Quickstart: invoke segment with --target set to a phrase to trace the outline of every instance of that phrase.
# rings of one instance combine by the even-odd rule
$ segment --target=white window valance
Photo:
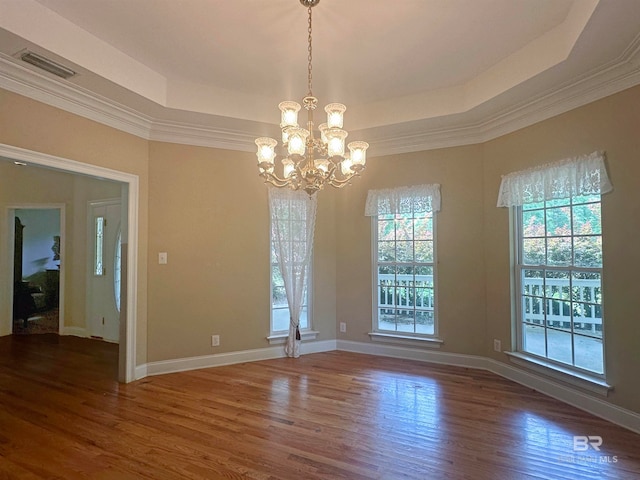
[[[370,190],[368,193],[365,210],[365,216],[373,216],[391,214],[420,213],[429,212],[436,212],[440,210],[441,201],[439,184],[425,184],[415,186],[392,188],[394,189]]]
[[[578,195],[603,194],[613,190],[612,185],[609,180],[604,162],[605,156],[604,152],[593,152],[593,153],[552,163],[513,173],[503,176],[497,203],[497,207],[507,207],[516,206],[548,200],[566,198]]]

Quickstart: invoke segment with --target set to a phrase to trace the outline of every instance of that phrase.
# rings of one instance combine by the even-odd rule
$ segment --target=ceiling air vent
[[[76,75],[76,72],[49,59],[35,53],[27,51],[20,55],[21,59],[26,62],[46,71],[64,79],[67,79]]]

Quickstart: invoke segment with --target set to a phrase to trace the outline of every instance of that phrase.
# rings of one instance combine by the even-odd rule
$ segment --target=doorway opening
[[[62,253],[61,249],[64,244],[61,234],[64,230],[64,206],[48,206],[40,208],[14,208],[12,215],[14,223],[13,268],[13,297],[12,334],[32,334],[59,333],[63,331],[60,305],[64,303],[62,298],[64,290],[61,286],[61,265]]]
[[[27,167],[41,167],[46,170],[68,173],[82,177],[114,181],[120,183],[122,212],[121,223],[121,283],[119,344],[118,381],[127,383],[143,377],[147,373],[142,366],[137,373],[136,366],[136,340],[138,273],[138,237],[139,179],[137,175],[88,164],[4,144],[0,144],[0,159]],[[2,312],[0,316],[0,336],[10,334],[12,330],[13,306],[11,299],[13,295],[13,282],[9,281],[4,288],[0,288],[0,296]],[[13,249],[7,243],[8,235],[4,235],[0,239],[1,250],[0,266],[4,269],[12,266]],[[2,223],[13,235],[14,227],[14,219],[5,217],[6,210],[0,214],[6,219]],[[13,280],[13,271],[9,270],[1,276],[8,280]],[[85,228],[81,233],[73,233],[86,238]],[[61,278],[64,278],[64,266],[61,270]],[[74,329],[66,325],[65,330]],[[141,337],[140,341],[144,344],[145,340]],[[63,333],[76,334],[72,331]]]

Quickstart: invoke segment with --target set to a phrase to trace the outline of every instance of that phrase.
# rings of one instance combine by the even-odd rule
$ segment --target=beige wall
[[[149,146],[147,141],[134,136],[7,91],[0,89],[0,143],[57,156],[64,158],[134,174],[139,176],[139,241],[137,335],[137,364],[146,363],[147,291],[146,271],[147,251],[147,242],[148,150]]]
[[[337,322],[347,322],[347,334],[337,333],[339,339],[368,342],[372,316],[371,223],[363,214],[367,190],[428,183],[441,183],[442,209],[437,217],[438,290],[437,297],[442,351],[486,356],[508,363],[507,355],[493,352],[493,339],[501,339],[504,350],[510,349],[513,336],[511,315],[509,219],[508,210],[495,207],[502,174],[598,150],[606,150],[609,174],[615,191],[603,196],[603,226],[605,322],[607,379],[615,387],[608,400],[618,405],[640,413],[640,385],[637,380],[640,369],[640,275],[640,251],[636,240],[640,235],[640,86],[481,145],[372,158],[362,178],[355,181],[353,186],[339,193],[336,206],[337,244]]]
[[[640,368],[640,250],[637,243],[640,237],[640,86],[620,93],[484,144],[484,202],[486,286],[487,290],[486,337],[485,354],[506,362],[505,356],[492,351],[490,342],[495,338],[502,339],[503,345],[509,345],[511,324],[509,286],[510,264],[508,234],[508,209],[495,207],[501,175],[548,162],[600,150],[606,151],[608,173],[615,189],[602,197],[603,247],[603,290],[605,322],[607,380],[616,387],[608,399],[617,405],[640,412],[640,384],[637,379]]]
[[[154,361],[268,347],[270,301],[269,220],[267,188],[257,175],[254,154],[234,151],[152,142],[150,150],[149,189],[150,220],[149,239],[149,361]],[[332,197],[323,193],[319,200],[314,251],[314,279],[313,325],[320,331],[319,340],[335,337],[335,262],[333,210]],[[158,252],[168,252],[168,264],[158,265]],[[220,334],[220,347],[211,347],[211,334]]]
[[[470,146],[374,158],[369,160],[363,176],[339,193],[336,208],[338,266],[337,271],[337,300],[338,322],[347,322],[347,333],[338,333],[338,339],[368,342],[372,326],[372,290],[371,219],[363,215],[368,190],[410,185],[439,183],[441,187],[442,207],[436,218],[437,252],[437,295],[440,338],[444,340],[441,351],[479,355],[484,352],[485,304],[483,253],[482,166],[482,146]]]
[[[511,338],[509,233],[508,211],[495,207],[500,174],[596,150],[606,150],[610,174],[615,190],[603,198],[607,371],[615,389],[609,401],[640,413],[640,387],[636,379],[640,366],[638,317],[640,250],[634,246],[640,233],[639,155],[640,151],[640,86],[484,144],[372,158],[362,178],[343,190],[320,193],[314,257],[314,327],[321,332],[319,340],[338,338],[368,343],[371,329],[371,224],[363,214],[367,190],[425,183],[442,184],[442,211],[437,215],[438,299],[441,351],[486,356],[506,362],[506,356],[492,352],[493,337],[508,347]],[[25,98],[0,90],[0,142],[140,175],[140,223],[138,341],[138,363],[267,347],[269,307],[269,253],[267,192],[256,174],[254,154],[146,141]],[[168,251],[168,265],[157,265],[157,253]],[[210,335],[221,335],[221,347],[210,347]],[[336,333],[336,324],[347,322],[347,334]]]

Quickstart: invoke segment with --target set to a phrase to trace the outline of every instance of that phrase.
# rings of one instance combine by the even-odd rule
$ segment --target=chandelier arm
[[[356,174],[351,174],[351,175],[343,180],[339,180],[334,177],[327,180],[327,183],[336,188],[342,188],[346,186],[351,184],[351,179],[356,176],[360,176]]]
[[[337,178],[336,173],[338,165],[336,164],[329,164],[333,166],[331,166],[328,171],[328,175],[326,181],[328,183],[333,186],[338,187],[343,186],[349,184],[351,179],[356,176],[360,176],[356,171],[343,176],[345,177],[342,179]]]
[[[260,172],[260,176],[264,178],[265,182],[268,182],[279,188],[292,185],[291,179],[280,178],[276,174],[265,172]]]

